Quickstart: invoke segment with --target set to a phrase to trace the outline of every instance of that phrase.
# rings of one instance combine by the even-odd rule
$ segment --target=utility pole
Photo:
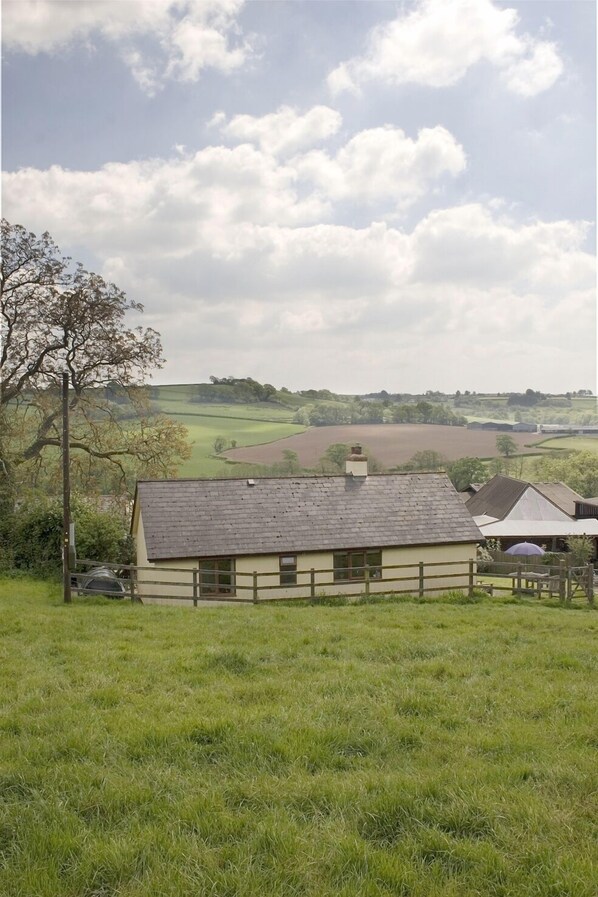
[[[64,603],[71,603],[70,548],[70,469],[69,443],[70,439],[69,426],[69,399],[68,395],[69,379],[68,373],[62,373],[62,461],[63,485],[63,533],[62,544],[63,566],[63,589]]]

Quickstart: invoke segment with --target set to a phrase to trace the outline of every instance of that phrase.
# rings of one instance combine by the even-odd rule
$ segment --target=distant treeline
[[[210,376],[210,383],[201,383],[194,386],[190,402],[199,403],[219,403],[244,404],[271,401],[276,398],[277,390],[272,384],[262,384],[251,378],[243,378],[227,377],[221,378]]]
[[[310,409],[302,408],[297,411],[294,417],[296,423],[312,426],[324,426],[344,424],[421,423],[463,426],[467,423],[466,418],[453,412],[449,407],[435,402],[422,401],[414,403],[404,403],[393,405],[377,401],[356,401],[347,403],[333,402],[320,402]]]
[[[530,388],[521,393],[511,392],[488,394],[457,390],[454,394],[430,390],[421,394],[391,393],[383,389],[378,392],[361,395],[341,395],[326,389],[306,389],[292,393],[288,388],[260,382],[250,377],[219,376],[211,375],[208,382],[186,386],[186,395],[194,404],[246,404],[273,403],[289,409],[296,423],[306,426],[323,426],[345,424],[418,423],[463,426],[471,417],[539,423],[568,423],[579,425],[598,423],[597,409],[576,405],[573,400],[591,397],[591,390],[580,390],[553,396]],[[108,383],[105,396],[120,407],[120,416],[126,417],[128,396],[121,390]],[[159,401],[160,387],[150,387],[151,398]]]

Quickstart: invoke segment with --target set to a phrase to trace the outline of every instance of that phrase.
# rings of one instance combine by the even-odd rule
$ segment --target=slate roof
[[[498,519],[503,519],[513,507],[528,487],[529,483],[500,475],[496,475],[467,501],[466,507],[473,517],[485,514],[492,516]]]
[[[533,483],[534,487],[549,500],[571,517],[575,518],[575,503],[584,500],[579,494],[563,483],[559,482],[551,483]]]
[[[446,475],[437,472],[378,475],[365,477],[331,476],[284,478],[256,478],[253,486],[245,479],[210,479],[143,481],[138,483],[135,503],[142,517],[149,560],[302,552],[341,549],[475,542],[482,539],[480,531]]]
[[[564,484],[559,482],[547,483],[531,483],[500,475],[496,475],[466,502],[466,507],[475,518],[481,515],[489,515],[501,520],[508,514],[516,503],[529,488],[534,489],[566,514],[573,518],[575,514],[575,502],[584,499]]]

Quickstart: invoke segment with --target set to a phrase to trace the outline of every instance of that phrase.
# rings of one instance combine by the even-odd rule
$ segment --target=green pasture
[[[278,393],[282,401],[246,403],[200,403],[191,401],[194,395],[194,385],[163,385],[150,388],[153,405],[166,413],[184,413],[201,414],[206,413],[215,415],[247,417],[269,420],[282,420],[291,421],[297,405],[297,400],[303,404],[305,400],[291,394],[286,395]]]
[[[235,439],[238,447],[275,441],[302,432],[305,428],[299,425],[219,416],[196,418],[173,414],[172,418],[181,423],[187,428],[192,446],[192,456],[179,469],[179,477],[222,476],[227,459],[214,457],[214,440],[219,436],[223,436],[229,444]]]
[[[231,607],[194,610],[85,599],[62,606],[59,585],[27,579],[0,579],[0,894],[16,897],[291,897],[595,897],[598,890],[597,654],[598,615],[587,607],[568,608],[526,600],[459,597],[355,606]]]
[[[272,442],[303,431],[305,427],[291,423],[294,414],[293,410],[274,403],[230,404],[195,403],[191,401],[194,386],[184,385],[167,385],[152,388],[152,405],[187,428],[192,446],[191,458],[179,468],[179,477],[219,476],[224,474],[230,465],[225,458],[214,457],[214,440],[221,435],[229,446],[234,439],[238,447]]]
[[[547,439],[540,444],[543,451],[561,450],[588,451],[598,453],[598,437],[584,436],[561,436]]]

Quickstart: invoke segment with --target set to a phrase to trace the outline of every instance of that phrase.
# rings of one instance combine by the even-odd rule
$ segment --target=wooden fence
[[[215,572],[208,569],[125,565],[81,559],[76,562],[82,571],[73,573],[74,587],[81,594],[97,592],[84,588],[85,571],[97,567],[107,568],[115,572],[126,596],[136,600],[180,600],[197,605],[204,602],[249,603],[261,603],[269,601],[314,599],[350,594],[352,598],[374,594],[408,594],[422,597],[429,593],[459,589],[472,594],[476,586],[476,564],[474,560],[447,561],[370,567],[365,564],[361,580],[337,579],[340,570],[331,568],[315,568],[297,573],[297,584],[281,584],[279,571],[231,572],[233,595],[222,592],[210,595],[207,590]],[[357,586],[360,593],[353,594]]]
[[[592,563],[582,566],[572,566],[565,557],[556,564],[546,564],[538,563],[538,558],[514,558],[500,552],[492,552],[494,558],[492,562],[480,564],[483,570],[484,586],[490,593],[506,591],[516,594],[531,594],[541,597],[546,594],[550,597],[556,595],[562,603],[570,603],[574,597],[586,597],[589,603],[593,606],[596,583],[596,574]],[[499,554],[509,560],[498,560]]]
[[[536,564],[494,562],[492,575],[487,576],[478,572],[476,560],[469,560],[398,564],[372,567],[364,566],[362,580],[338,580],[339,569],[311,569],[297,575],[303,577],[303,582],[281,585],[279,572],[232,572],[231,592],[207,593],[206,586],[213,571],[202,569],[125,565],[81,559],[76,563],[83,571],[73,573],[73,586],[79,594],[97,594],[98,589],[85,589],[85,572],[98,567],[111,569],[122,588],[121,597],[128,597],[135,601],[181,601],[197,607],[211,602],[253,604],[285,600],[309,600],[346,595],[355,598],[389,594],[402,594],[420,597],[453,589],[472,596],[476,590],[513,592],[557,595],[562,602],[570,602],[575,595],[584,594],[592,605],[594,596],[594,570],[592,565],[576,568],[561,564],[556,575]]]

